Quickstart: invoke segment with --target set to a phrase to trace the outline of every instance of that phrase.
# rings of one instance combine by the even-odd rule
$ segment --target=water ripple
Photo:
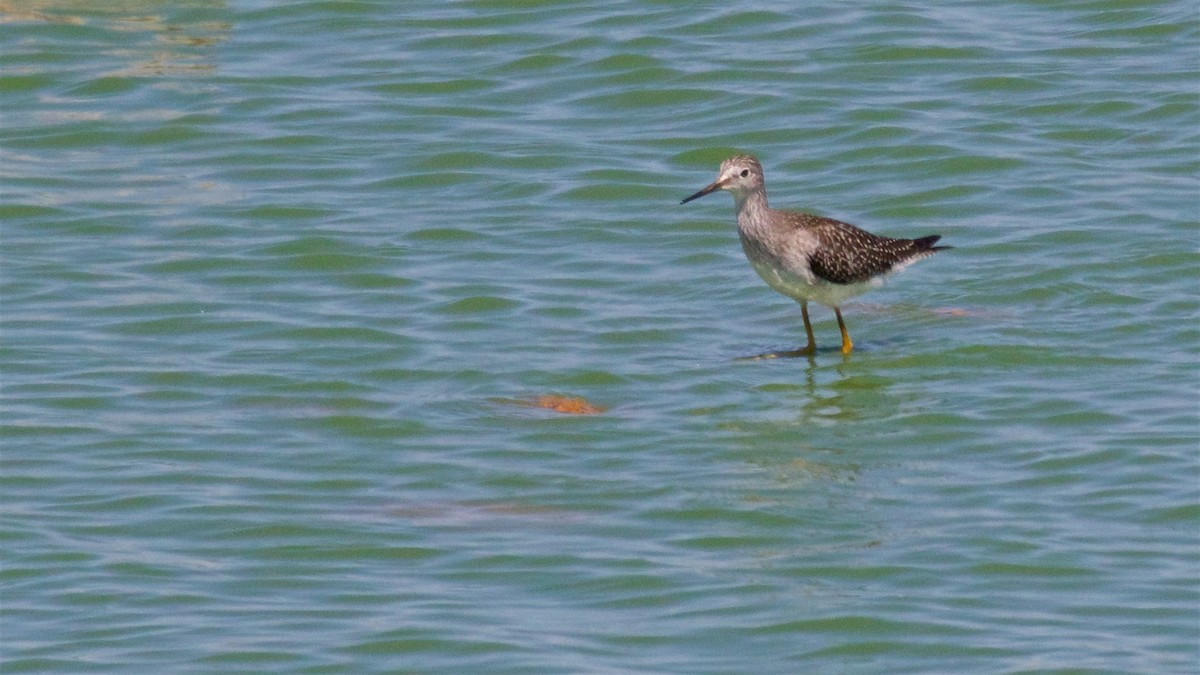
[[[3,668],[6,672],[207,670],[785,672],[949,672],[1055,670],[1190,672],[1196,652],[1196,305],[1194,290],[1198,105],[1193,94],[1194,11],[1182,3],[1009,3],[995,12],[920,4],[782,9],[735,2],[705,7],[487,2],[412,5],[128,2],[102,8],[55,0],[28,9],[0,5],[5,123],[0,131],[0,393],[4,458]],[[842,358],[831,312],[813,309],[820,350],[812,359],[736,360],[798,346],[803,333],[796,305],[761,285],[741,256],[727,197],[678,206],[735,150],[758,152],[767,168],[772,206],[804,208],[903,237],[939,231],[955,247],[846,308],[857,351]]]

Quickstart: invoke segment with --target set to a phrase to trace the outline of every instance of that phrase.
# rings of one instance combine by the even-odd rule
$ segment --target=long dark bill
[[[694,194],[682,200],[680,203],[684,204],[720,189],[721,185],[721,181],[716,181],[700,190]]]

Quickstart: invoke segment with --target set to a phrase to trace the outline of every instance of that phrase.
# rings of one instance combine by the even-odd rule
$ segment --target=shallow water
[[[0,667],[5,672],[985,672],[1194,672],[1200,655],[1198,186],[1197,23],[1190,3],[833,4],[797,10],[739,1],[696,9],[664,3],[243,3],[0,3],[0,383],[3,387]],[[798,306],[762,285],[741,255],[726,195],[679,206],[736,149],[762,158],[773,206],[804,208],[898,237],[939,233],[953,246],[844,308],[856,351],[843,358],[831,311],[812,309],[820,351],[811,359],[738,360],[803,344]],[[599,414],[575,415],[538,405],[546,395],[584,398]]]

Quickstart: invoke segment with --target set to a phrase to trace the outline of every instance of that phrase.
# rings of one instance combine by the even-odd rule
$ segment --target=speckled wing
[[[874,235],[850,224],[827,218],[813,217],[811,228],[821,245],[809,255],[809,264],[812,271],[817,277],[834,284],[855,284],[900,269],[945,247],[934,247],[935,243],[941,238],[938,234],[916,239],[898,239]]]

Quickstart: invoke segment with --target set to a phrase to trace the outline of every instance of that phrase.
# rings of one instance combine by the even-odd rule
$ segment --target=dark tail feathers
[[[942,235],[930,235],[912,240],[915,248],[920,251],[929,251],[934,252],[954,248],[951,246],[934,246],[940,239]]]

